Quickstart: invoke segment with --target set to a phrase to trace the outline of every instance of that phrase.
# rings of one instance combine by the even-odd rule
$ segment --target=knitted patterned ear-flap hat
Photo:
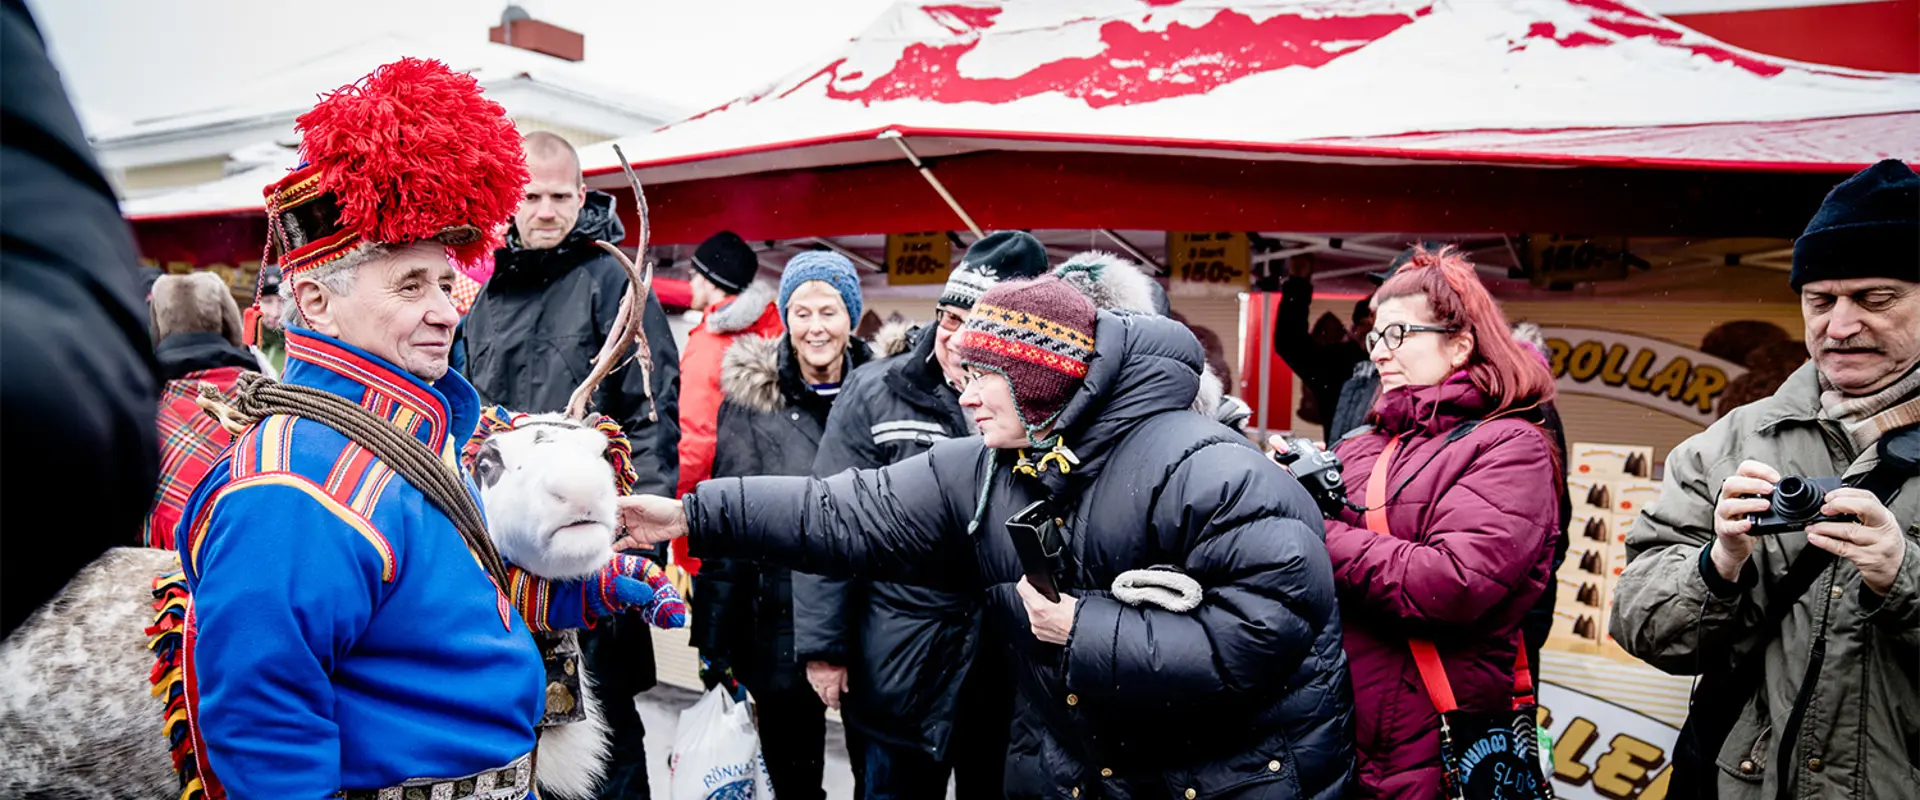
[[[1032,443],[1036,433],[1050,427],[1086,375],[1093,355],[1097,312],[1087,297],[1061,278],[1050,275],[1033,280],[1003,282],[979,297],[954,346],[963,366],[1003,374],[1011,386],[1016,409]]]
[[[501,244],[501,231],[517,206],[528,177],[518,132],[500,105],[482,97],[478,81],[437,61],[407,58],[382,66],[363,79],[329,94],[295,122],[302,135],[300,168],[264,189],[269,233],[262,263],[280,266],[287,281],[369,244],[403,245],[431,238],[443,244],[461,266],[475,264]]]

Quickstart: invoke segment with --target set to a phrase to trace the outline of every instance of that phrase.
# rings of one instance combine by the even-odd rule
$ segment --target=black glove
[[[716,652],[701,651],[699,677],[704,689],[711,690],[717,685],[725,685],[730,692],[737,692],[737,682],[734,678],[730,664],[724,655]]]

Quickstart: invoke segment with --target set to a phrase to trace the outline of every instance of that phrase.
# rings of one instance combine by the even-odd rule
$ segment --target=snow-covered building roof
[[[492,42],[454,42],[385,34],[261,76],[202,106],[102,131],[91,138],[105,168],[113,172],[212,158],[226,158],[226,176],[219,180],[129,199],[123,210],[130,215],[199,213],[259,206],[260,188],[272,180],[266,170],[283,170],[293,165],[294,119],[311,107],[318,96],[358,79],[378,66],[405,56],[437,58],[456,70],[473,73],[490,97],[522,123],[608,137],[649,129],[683,114],[676,106],[626,90],[590,66]]]

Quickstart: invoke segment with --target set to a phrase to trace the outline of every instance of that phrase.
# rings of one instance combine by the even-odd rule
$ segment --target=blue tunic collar
[[[286,383],[314,388],[346,398],[395,423],[438,454],[461,445],[473,434],[478,423],[479,398],[475,389],[459,374],[451,370],[431,385],[380,358],[340,340],[306,329],[290,327],[286,331],[287,367],[281,379]]]

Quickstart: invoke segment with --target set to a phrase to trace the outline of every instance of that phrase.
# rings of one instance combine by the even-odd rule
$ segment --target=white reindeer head
[[[618,489],[614,468],[607,459],[610,442],[605,432],[558,414],[515,416],[513,427],[490,434],[473,454],[471,470],[487,508],[489,532],[503,559],[548,579],[569,579],[594,574],[613,557]]]
[[[629,282],[608,337],[592,361],[588,376],[573,390],[564,412],[520,416],[499,408],[484,412],[479,443],[468,445],[467,461],[487,507],[489,534],[503,559],[547,579],[568,579],[594,574],[613,557],[618,495],[628,490],[634,480],[628,447],[617,423],[592,412],[593,396],[603,379],[632,360],[643,372],[651,420],[657,416],[652,406],[650,349],[641,319],[651,290],[652,266],[639,267],[613,243],[597,242],[621,264]],[[650,237],[650,220],[643,187],[616,146],[634,191],[639,225],[638,252],[644,256]]]

